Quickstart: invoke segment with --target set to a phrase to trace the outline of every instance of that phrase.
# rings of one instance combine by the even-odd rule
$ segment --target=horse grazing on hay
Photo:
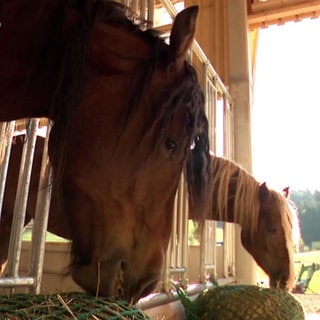
[[[238,223],[241,227],[241,241],[246,250],[250,253],[261,268],[268,274],[270,281],[270,286],[285,289],[293,288],[294,276],[292,252],[293,248],[292,238],[294,226],[294,213],[287,198],[283,194],[268,188],[265,182],[261,184],[250,175],[243,169],[233,162],[219,157],[212,156],[213,184],[211,218],[215,220]]]
[[[33,1],[5,0],[0,3],[1,32],[0,38],[0,121],[44,116],[54,121],[49,142],[49,155],[53,170],[53,197],[51,214],[59,225],[59,233],[72,240],[73,258],[71,272],[76,282],[86,290],[103,295],[135,301],[153,290],[160,278],[163,261],[170,235],[175,195],[181,173],[188,158],[188,177],[192,203],[196,216],[205,211],[204,201],[210,193],[210,159],[208,143],[208,125],[204,110],[204,98],[194,69],[185,59],[193,41],[198,7],[187,8],[177,15],[172,27],[169,46],[155,31],[145,30],[145,23],[135,24],[128,20],[125,7],[106,0],[85,0],[73,1],[61,0]]]

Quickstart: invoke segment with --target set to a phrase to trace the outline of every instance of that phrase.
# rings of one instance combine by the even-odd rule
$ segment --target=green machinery
[[[296,285],[293,290],[294,293],[305,293],[305,292],[308,288],[310,282],[313,276],[316,271],[320,270],[320,264],[315,263],[311,263],[313,264],[307,265],[302,264],[300,271],[299,276],[297,280]]]

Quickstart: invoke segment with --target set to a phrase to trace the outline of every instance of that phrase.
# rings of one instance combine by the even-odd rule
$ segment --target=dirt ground
[[[320,315],[320,295],[318,294],[294,294],[295,298],[301,303],[304,309],[306,314],[311,313],[309,314],[319,313]]]

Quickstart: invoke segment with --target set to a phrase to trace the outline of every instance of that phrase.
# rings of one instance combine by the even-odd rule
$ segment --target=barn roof
[[[285,23],[289,21],[299,21],[306,18],[316,18],[320,16],[320,0],[247,0],[248,4],[247,6],[248,10],[248,20],[249,26],[251,30],[270,26],[276,24],[280,25]]]

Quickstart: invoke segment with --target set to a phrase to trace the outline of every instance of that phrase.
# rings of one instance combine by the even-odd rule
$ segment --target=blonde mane
[[[216,212],[212,213],[222,221],[230,221],[230,217],[233,217],[233,222],[237,223],[243,228],[247,228],[253,234],[257,229],[259,216],[260,204],[259,191],[260,183],[245,170],[235,163],[226,159],[212,156],[213,178],[213,201]],[[292,213],[285,197],[275,190],[269,189],[270,193],[273,193],[274,205],[279,206],[284,213],[281,216],[283,228],[291,232],[292,228]]]

